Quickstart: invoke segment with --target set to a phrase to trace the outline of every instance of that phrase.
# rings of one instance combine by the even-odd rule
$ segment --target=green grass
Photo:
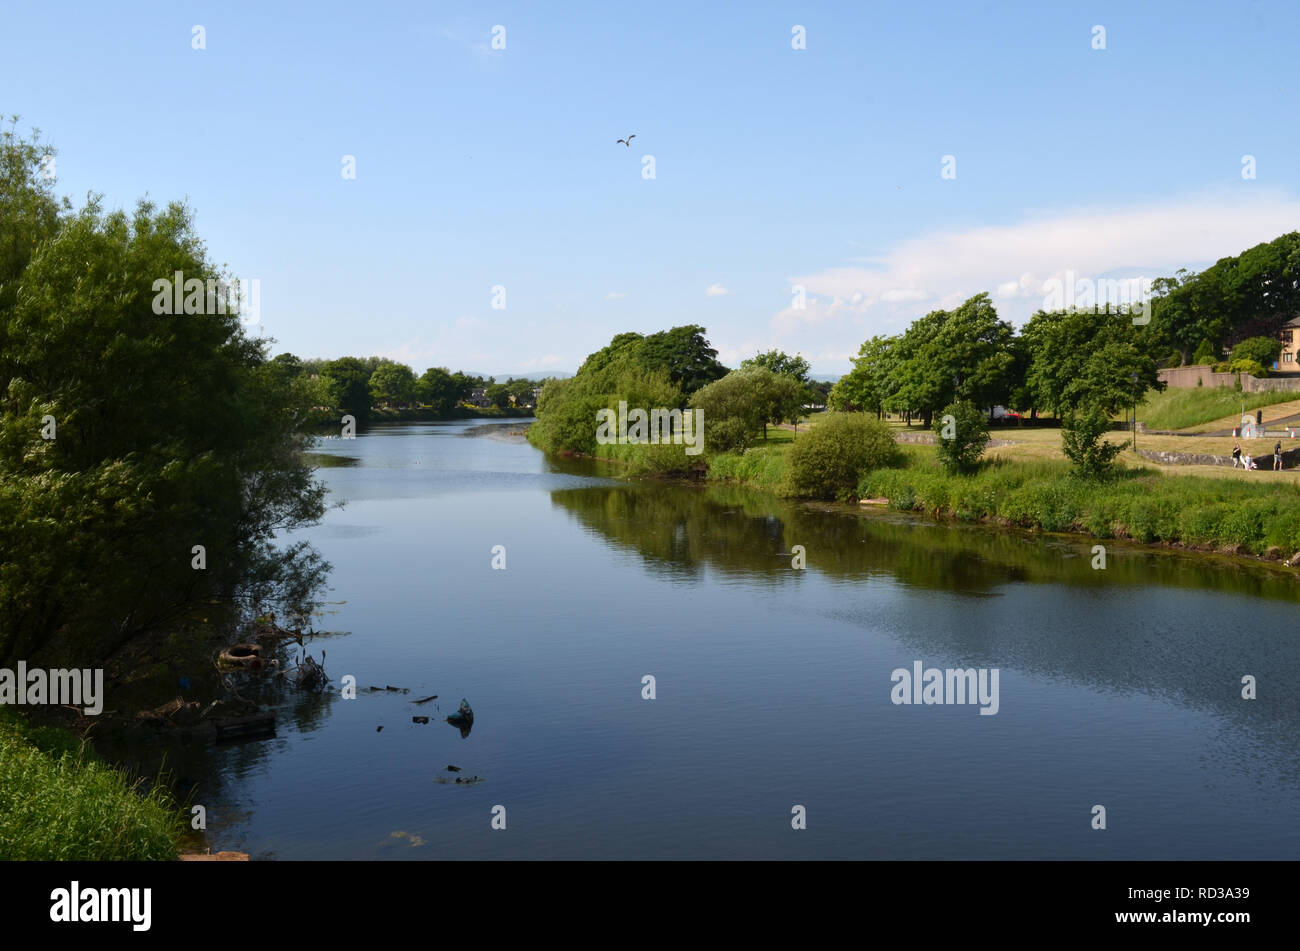
[[[1150,429],[1179,430],[1214,421],[1241,412],[1243,400],[1247,411],[1278,403],[1294,400],[1299,395],[1295,391],[1243,393],[1229,387],[1201,387],[1171,388],[1161,392],[1153,392],[1138,406],[1137,417]]]
[[[765,447],[761,445],[751,448],[743,453],[727,453],[708,456],[708,476],[711,481],[727,481],[739,483],[779,494],[785,481],[786,471],[786,458],[790,442]]]
[[[177,856],[179,838],[187,826],[184,814],[159,784],[147,793],[118,770],[100,760],[75,737],[65,731],[49,728],[30,729],[15,712],[0,708],[0,860],[174,860]]]
[[[886,497],[893,508],[971,521],[985,519],[1052,532],[1077,532],[1103,538],[1115,537],[1263,554],[1274,547],[1287,556],[1300,550],[1300,490],[1295,485],[1254,483],[1235,479],[1194,476],[1169,478],[1144,467],[1122,470],[1110,482],[1084,482],[1071,475],[1068,462],[1049,460],[1032,461],[994,460],[971,476],[952,476],[916,456],[907,468],[872,471],[859,482],[859,497]]]

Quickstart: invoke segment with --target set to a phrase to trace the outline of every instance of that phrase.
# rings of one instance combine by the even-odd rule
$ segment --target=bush
[[[945,407],[933,426],[938,437],[937,454],[941,463],[948,472],[955,474],[968,473],[975,470],[989,438],[987,421],[983,413],[970,401],[953,402]]]
[[[902,456],[888,427],[875,419],[859,413],[830,413],[826,419],[794,442],[789,452],[787,488],[790,494],[802,497],[848,499],[855,493],[862,475],[870,470],[892,467],[900,463]]]
[[[1240,359],[1234,358],[1229,365],[1229,372],[1240,373],[1246,373],[1258,378],[1262,378],[1267,376],[1269,371],[1264,365],[1252,359]]]
[[[1231,355],[1231,362],[1252,361],[1265,367],[1270,367],[1279,357],[1281,350],[1281,342],[1275,338],[1263,336],[1258,336],[1244,339],[1232,348]]]
[[[1109,474],[1114,460],[1123,450],[1123,444],[1107,442],[1102,437],[1109,428],[1109,418],[1100,407],[1092,406],[1067,414],[1062,420],[1062,450],[1073,464],[1076,474],[1086,479],[1097,480],[1104,478]]]
[[[1193,365],[1215,364],[1218,360],[1219,352],[1209,339],[1204,339],[1196,350],[1191,361]]]

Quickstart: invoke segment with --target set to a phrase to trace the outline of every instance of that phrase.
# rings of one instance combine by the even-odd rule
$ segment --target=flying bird
[[[635,134],[631,134],[625,139],[619,139],[616,144],[623,144],[630,148],[630,142],[632,138],[635,138]]]

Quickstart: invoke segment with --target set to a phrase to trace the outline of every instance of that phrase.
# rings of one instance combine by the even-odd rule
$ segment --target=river
[[[735,488],[619,481],[594,461],[549,459],[516,436],[519,423],[452,422],[375,427],[351,440],[322,440],[320,476],[343,507],[304,533],[333,565],[329,612],[317,622],[331,679],[407,689],[288,703],[276,738],[204,751],[210,844],[249,852],[257,859],[664,858],[1027,858],[1290,859],[1300,853],[1300,661],[1294,573],[1275,567],[1108,543],[1106,569],[1094,569],[1090,540],[1039,537],[830,505],[796,504]],[[894,704],[892,673],[923,667],[998,669],[997,714],[973,704]],[[465,697],[477,715],[468,736],[443,721]],[[1244,675],[1256,678],[1258,699],[1242,699]],[[1093,829],[1094,805],[1106,807],[1106,829]],[[804,546],[806,569],[792,568],[793,546]],[[796,805],[804,807],[806,829],[791,828]],[[505,830],[493,828],[494,806],[504,806]],[[645,676],[653,676],[655,699],[643,699]]]

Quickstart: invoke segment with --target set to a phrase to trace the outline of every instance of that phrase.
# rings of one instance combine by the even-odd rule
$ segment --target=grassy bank
[[[1111,482],[1093,483],[1076,479],[1064,461],[1044,460],[1030,462],[996,461],[972,476],[950,476],[937,467],[915,461],[901,469],[871,471],[863,477],[857,490],[862,497],[886,497],[892,508],[966,520],[986,519],[1053,532],[1079,532],[1099,538],[1130,538],[1144,542],[1165,542],[1241,553],[1290,555],[1300,549],[1300,492],[1295,485],[1195,476],[1169,479],[1156,470],[1137,468],[1122,470]]]
[[[1137,408],[1137,418],[1150,429],[1169,430],[1198,429],[1202,427],[1230,428],[1240,422],[1243,401],[1246,412],[1280,403],[1290,402],[1297,397],[1294,391],[1244,393],[1228,387],[1171,388],[1161,392],[1152,392]],[[1273,414],[1265,413],[1266,417],[1272,418]]]
[[[145,794],[121,772],[97,758],[76,736],[57,728],[30,728],[15,712],[0,707],[0,860],[171,860],[177,858],[179,837],[188,826],[183,813],[158,786]]]
[[[1093,483],[1076,479],[1064,459],[994,457],[972,476],[949,475],[937,463],[932,446],[904,446],[902,467],[873,470],[863,475],[855,489],[857,498],[888,498],[891,508],[965,521],[987,520],[1029,529],[1087,534],[1099,538],[1127,538],[1149,543],[1164,542],[1236,553],[1287,557],[1300,550],[1300,487],[1291,481],[1266,481],[1227,476],[1182,475],[1174,479],[1156,469],[1135,466],[1120,470],[1111,482]],[[708,479],[741,484],[784,495],[787,447],[780,446],[710,457]]]

